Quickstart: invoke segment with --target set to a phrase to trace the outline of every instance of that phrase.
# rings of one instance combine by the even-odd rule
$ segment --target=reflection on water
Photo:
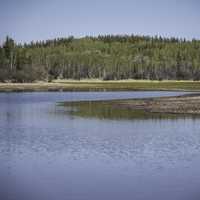
[[[177,200],[198,200],[200,196],[199,190],[200,180],[199,170],[200,160],[200,120],[189,118],[173,118],[158,119],[148,118],[148,120],[139,119],[129,120],[129,114],[118,113],[117,108],[105,114],[106,111],[96,105],[91,105],[90,109],[84,105],[84,109],[89,110],[87,118],[74,115],[68,115],[64,107],[56,105],[56,102],[65,101],[95,99],[95,94],[97,99],[107,99],[118,96],[122,98],[123,94],[127,97],[133,98],[137,97],[137,93],[92,93],[69,93],[20,93],[0,94],[0,199],[5,200],[9,199],[20,200],[53,200],[57,199],[68,200],[94,200],[109,199],[144,200],[148,199]],[[103,119],[95,118],[93,112],[101,115]],[[145,98],[149,94],[144,92]],[[122,121],[118,119],[125,116]],[[112,120],[107,120],[111,116]]]
[[[64,113],[85,118],[90,118],[107,119],[124,120],[143,119],[141,120],[150,119],[172,119],[183,118],[181,119],[188,118],[199,118],[199,115],[170,114],[162,113],[153,113],[140,109],[133,109],[128,106],[122,106],[122,104],[126,103],[127,105],[132,103],[131,102],[130,100],[108,100],[106,101],[87,101],[71,102],[67,102],[61,103],[58,105],[65,107]],[[62,112],[63,114],[63,109]]]

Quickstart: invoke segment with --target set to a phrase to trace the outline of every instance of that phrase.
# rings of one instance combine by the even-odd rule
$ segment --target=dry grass
[[[0,91],[4,92],[5,91],[106,91],[104,90],[113,91],[129,91],[148,90],[152,91],[153,90],[167,90],[176,91],[174,90],[181,91],[200,91],[200,82],[198,81],[161,81],[139,80],[131,80],[109,81],[104,81],[96,79],[89,80],[85,79],[85,80],[78,81],[74,80],[55,80],[51,83],[44,82],[30,83],[1,83],[0,86]]]

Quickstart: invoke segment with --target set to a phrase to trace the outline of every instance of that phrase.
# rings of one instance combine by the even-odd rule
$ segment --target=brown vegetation
[[[142,110],[147,112],[156,113],[176,114],[200,114],[200,94],[190,94],[192,95],[188,95],[173,97],[166,97],[158,98],[133,100],[128,100],[122,101],[116,104],[115,105],[115,106],[119,106],[122,108],[128,108],[132,110]]]

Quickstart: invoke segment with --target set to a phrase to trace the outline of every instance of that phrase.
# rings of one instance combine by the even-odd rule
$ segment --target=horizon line
[[[168,39],[176,39],[176,40],[189,42],[194,41],[200,41],[200,38],[195,38],[197,37],[190,38],[190,39],[186,37],[172,36],[165,36],[156,34],[154,35],[136,34],[132,33],[130,34],[122,33],[124,34],[116,33],[110,33],[106,34],[99,34],[91,35],[87,34],[83,36],[68,35],[64,36],[48,38],[46,39],[32,40],[24,42],[19,42],[13,37],[8,34],[0,41],[0,45],[2,45],[5,41],[7,37],[8,37],[14,40],[17,45],[21,45],[35,43],[45,42],[54,40],[59,39],[66,39],[72,37],[75,39],[93,38],[97,38],[101,36],[121,36],[121,37],[125,36],[129,37],[133,36],[138,37],[144,37],[148,38],[148,37],[153,39],[157,38]]]

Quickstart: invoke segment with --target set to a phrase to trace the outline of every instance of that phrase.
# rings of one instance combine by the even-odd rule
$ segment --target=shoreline
[[[123,109],[127,109],[144,111],[148,113],[170,114],[174,114],[193,115],[200,115],[200,93],[196,93],[192,94],[187,94],[178,96],[164,97],[160,97],[143,99],[125,100],[116,104],[116,106],[118,106],[122,108]]]
[[[90,80],[82,80],[78,81],[74,80],[56,80],[50,83],[45,82],[29,83],[0,83],[0,92],[24,92],[57,91],[177,91],[196,92],[200,92],[200,81],[161,81],[139,80],[128,80],[112,81]]]
[[[67,102],[64,102],[59,105],[69,108],[71,114],[82,117],[89,117],[115,119],[126,119],[151,118],[171,118],[191,116],[195,116],[200,117],[200,93],[195,93],[193,94],[186,94],[177,96],[148,98],[134,99],[107,100],[103,101],[102,100],[94,101]]]

